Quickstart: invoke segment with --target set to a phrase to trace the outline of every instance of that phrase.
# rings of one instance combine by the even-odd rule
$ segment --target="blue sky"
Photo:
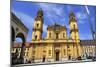
[[[61,25],[66,25],[67,29],[68,36],[70,35],[69,32],[70,31],[69,26],[69,22],[68,17],[71,10],[74,12],[77,20],[79,31],[79,35],[81,40],[92,39],[92,37],[90,29],[89,22],[93,25],[93,28],[95,32],[96,30],[96,7],[94,6],[87,6],[89,10],[89,15],[91,22],[89,21],[88,16],[86,13],[86,9],[84,5],[80,5],[64,4],[60,4],[50,3],[46,3],[30,2],[22,2],[13,0],[11,4],[11,10],[25,25],[29,30],[27,38],[27,41],[31,41],[32,37],[32,33],[33,29],[32,31],[34,20],[35,15],[36,17],[37,11],[41,8],[42,8],[44,15],[44,21],[43,32],[43,36],[42,36],[43,38],[46,37],[46,33],[47,29],[46,29],[48,25],[54,25],[52,24],[57,23]],[[20,41],[20,39],[18,38],[16,38],[16,41]]]

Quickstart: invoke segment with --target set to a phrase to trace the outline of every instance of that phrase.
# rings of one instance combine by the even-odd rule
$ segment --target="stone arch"
[[[25,38],[24,34],[19,32],[16,36],[16,39],[18,37],[22,39],[22,42],[25,42],[26,41]]]

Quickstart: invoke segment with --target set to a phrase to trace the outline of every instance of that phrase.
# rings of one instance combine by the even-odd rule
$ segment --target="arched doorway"
[[[56,52],[56,61],[59,61],[59,52]]]
[[[25,37],[23,33],[18,33],[16,36],[16,38],[21,38],[23,43],[24,41],[25,43]]]
[[[69,54],[68,59],[71,60],[71,56]]]
[[[55,60],[58,61],[59,61],[60,50],[59,52],[59,50],[55,50]]]
[[[21,50],[21,54],[19,55],[23,56],[24,52],[23,52],[25,44],[25,37],[23,33],[18,33],[16,36],[16,38],[18,38],[22,41]]]
[[[45,62],[45,57],[44,55],[42,62]]]
[[[17,63],[23,63],[24,61],[24,57],[23,59],[24,54],[24,50],[25,42],[25,37],[23,33],[18,33],[16,36],[16,40],[17,38],[20,39],[22,44],[21,47],[20,57],[18,59],[16,56]]]
[[[43,57],[42,62],[45,62],[46,56],[44,54]]]

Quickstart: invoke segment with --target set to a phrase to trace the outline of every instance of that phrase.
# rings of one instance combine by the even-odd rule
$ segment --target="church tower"
[[[75,16],[75,15],[72,11],[69,16],[69,20],[70,28],[70,37],[71,39],[75,39],[75,40],[79,39],[78,27],[77,22]]]
[[[73,54],[76,59],[77,57],[81,56],[81,52],[80,41],[78,28],[77,21],[74,13],[71,11],[69,16],[69,20],[70,30],[70,37],[72,40],[73,41],[76,43],[73,43],[73,50],[74,48]]]
[[[42,9],[39,9],[37,13],[37,17],[36,15],[33,27],[32,40],[41,40],[42,38],[43,25],[43,13]]]

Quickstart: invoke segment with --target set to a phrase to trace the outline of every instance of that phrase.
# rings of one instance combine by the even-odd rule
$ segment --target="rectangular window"
[[[49,55],[51,55],[51,50],[49,50]]]
[[[64,49],[64,55],[66,55],[66,49]]]
[[[65,33],[63,33],[63,38],[65,38]]]
[[[56,33],[56,39],[58,39],[58,33]]]

